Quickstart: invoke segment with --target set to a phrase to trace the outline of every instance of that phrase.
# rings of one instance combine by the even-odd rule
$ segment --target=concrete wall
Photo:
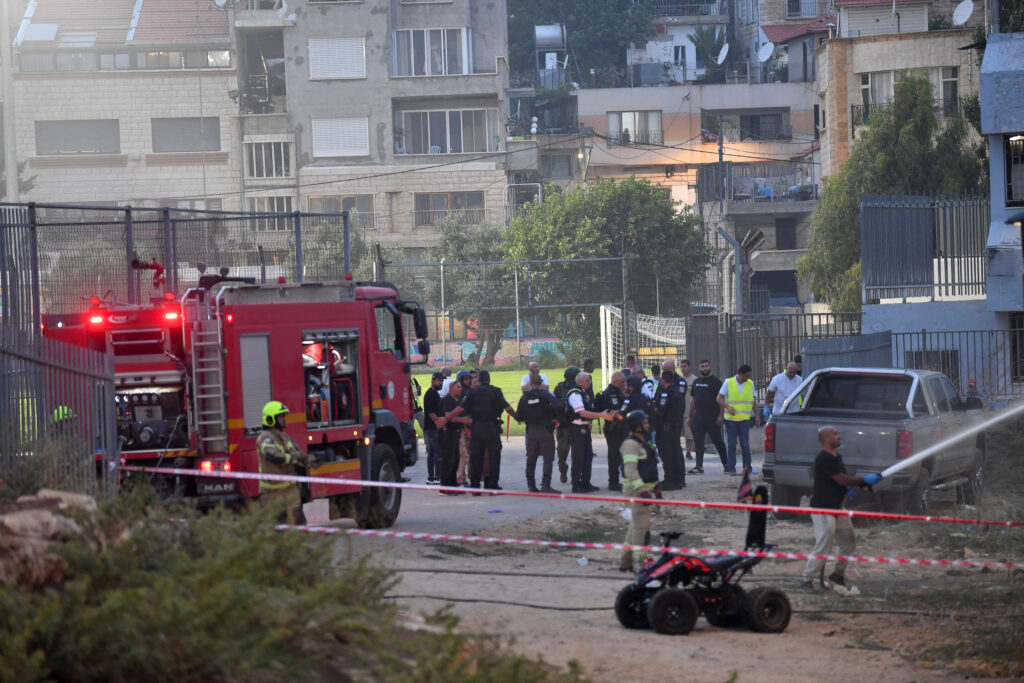
[[[945,302],[918,302],[902,304],[883,304],[867,305],[863,307],[864,316],[862,332],[866,333],[879,332],[889,330],[895,332],[919,332],[924,329],[932,332],[970,330],[989,330],[1008,329],[1008,314],[989,311],[985,300],[976,300]]]
[[[238,87],[234,69],[228,70],[157,71],[15,74],[15,120],[17,156],[20,161],[29,160],[24,176],[35,176],[35,187],[20,199],[24,201],[73,203],[78,202],[125,203],[169,198],[214,196],[222,199],[224,208],[239,208],[238,197],[241,157],[235,105],[226,93]],[[35,122],[39,120],[119,119],[120,155],[70,155],[37,157],[36,152]],[[153,155],[151,118],[194,117],[219,117],[220,151],[207,154],[205,165],[196,153]]]
[[[839,13],[839,36],[843,38],[859,38],[887,34],[904,34],[928,31],[928,4],[902,3],[895,6],[899,17],[897,21],[890,5],[884,4],[841,7]]]

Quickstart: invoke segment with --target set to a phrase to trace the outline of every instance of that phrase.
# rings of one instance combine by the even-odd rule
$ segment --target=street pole
[[[447,366],[447,350],[446,329],[448,320],[445,308],[444,279],[444,271],[445,259],[442,257],[440,268],[440,279],[441,295],[440,299],[441,305],[441,335],[443,359],[443,365]]]
[[[13,78],[13,56],[9,14],[9,0],[0,0],[0,70],[2,70],[2,122],[5,186],[4,201],[17,203],[20,199],[18,163],[17,159]]]
[[[513,264],[514,277],[515,299],[515,309],[517,352],[517,362],[521,363],[522,360],[521,345],[520,310],[519,305],[518,277],[518,266]]]

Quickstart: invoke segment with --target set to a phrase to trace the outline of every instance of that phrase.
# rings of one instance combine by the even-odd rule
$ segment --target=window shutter
[[[368,156],[368,119],[362,118],[347,118],[343,119],[313,119],[312,124],[313,156],[319,157]]]
[[[310,79],[355,78],[362,78],[366,77],[364,41],[361,37],[353,39],[310,39],[309,44]]]

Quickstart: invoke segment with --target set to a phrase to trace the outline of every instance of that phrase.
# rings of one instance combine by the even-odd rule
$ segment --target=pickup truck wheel
[[[957,486],[956,491],[958,503],[964,505],[977,505],[981,502],[983,491],[983,471],[986,458],[984,449],[980,448],[976,448],[976,453],[969,472],[967,474],[967,482]]]
[[[357,522],[360,528],[387,528],[393,525],[398,516],[401,504],[401,489],[395,488],[372,487],[368,495],[368,504],[364,509],[361,505],[357,513]],[[374,481],[389,482],[398,482],[399,472],[396,458],[391,448],[385,444],[378,443],[373,446],[370,464],[370,479]]]
[[[908,514],[919,515],[928,515],[931,480],[931,472],[926,468],[922,468],[915,484],[903,494],[903,508]]]
[[[801,502],[802,490],[796,487],[779,485],[772,485],[770,493],[770,504],[784,506],[799,507]],[[785,512],[776,512],[775,517],[780,520],[787,519],[794,519],[799,516],[797,513]]]

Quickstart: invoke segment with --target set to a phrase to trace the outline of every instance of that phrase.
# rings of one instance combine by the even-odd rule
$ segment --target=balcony
[[[661,130],[652,130],[648,131],[632,131],[627,134],[623,132],[613,136],[609,134],[608,142],[613,145],[623,146],[634,145],[662,145],[664,142],[664,132]]]
[[[657,1],[652,4],[651,11],[651,16],[660,17],[703,16],[712,16],[726,13],[721,2],[710,2],[703,0],[677,1]]]
[[[879,111],[889,111],[892,102],[888,102],[877,104],[871,104],[851,105],[851,138],[855,138],[855,132],[857,127],[868,125],[871,115]],[[959,110],[960,104],[958,99],[936,99],[933,103],[933,108],[937,117],[944,118],[954,116]]]
[[[234,23],[236,28],[280,28],[295,26],[295,19],[288,19],[289,12],[282,11],[282,0],[248,0],[248,3],[237,3],[234,13]]]

